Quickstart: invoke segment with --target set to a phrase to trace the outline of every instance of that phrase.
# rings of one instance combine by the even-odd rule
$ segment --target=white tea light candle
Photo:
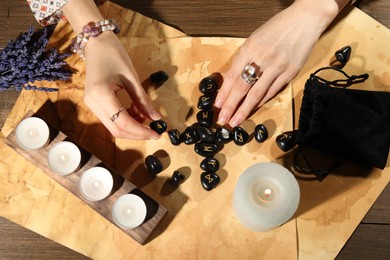
[[[17,126],[15,132],[17,145],[26,150],[35,150],[39,149],[43,147],[48,143],[49,137],[50,132],[47,123],[43,120],[37,117],[29,117],[21,121]]]
[[[115,202],[112,209],[112,216],[115,223],[122,228],[125,229],[129,228],[130,229],[137,227],[142,224],[145,219],[147,211],[145,202],[139,196],[132,194],[125,194],[118,198]]]
[[[69,141],[62,141],[57,143],[49,150],[47,160],[48,160],[48,164],[51,170],[56,174],[64,176],[72,173],[77,170],[80,164],[81,160],[81,153],[78,147],[73,143]]]
[[[91,168],[87,170],[81,175],[79,183],[79,188],[80,192],[87,200],[92,201],[98,201],[103,199],[107,197],[111,193],[113,185],[113,178],[110,172],[106,168],[96,166]]]
[[[295,213],[298,207],[300,196],[299,186],[295,178],[292,173],[282,166],[275,163],[257,163],[245,170],[239,178],[233,194],[233,209],[239,222],[250,230],[263,232],[271,230],[278,227],[289,220]]]

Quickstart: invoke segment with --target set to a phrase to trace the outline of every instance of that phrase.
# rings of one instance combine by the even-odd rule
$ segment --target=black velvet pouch
[[[372,91],[349,89],[347,87],[354,84],[363,82],[368,78],[368,74],[357,75],[349,76],[342,70],[331,67],[326,67],[318,70],[312,74],[306,83],[300,113],[297,139],[297,143],[300,147],[307,146],[345,158],[360,162],[368,166],[375,167],[382,169],[386,166],[390,143],[390,92]],[[340,74],[344,79],[330,81],[318,76],[318,72],[331,69]]]

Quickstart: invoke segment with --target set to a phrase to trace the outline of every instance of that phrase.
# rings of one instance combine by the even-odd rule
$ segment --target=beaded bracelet
[[[78,54],[79,56],[85,60],[85,48],[87,43],[91,36],[92,37],[97,37],[102,33],[105,31],[113,31],[117,35],[120,31],[119,25],[112,19],[105,19],[107,20],[103,20],[96,22],[90,22],[87,24],[83,26],[82,32],[77,35],[72,41],[71,45],[70,46],[71,51]]]

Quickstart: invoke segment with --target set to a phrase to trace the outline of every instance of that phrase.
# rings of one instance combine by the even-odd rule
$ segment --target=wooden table
[[[270,18],[276,13],[289,5],[292,1],[264,1],[254,2],[249,5],[247,1],[197,1],[193,0],[180,3],[176,1],[162,0],[149,1],[141,0],[126,1],[122,0],[112,0],[114,2],[179,29],[191,36],[208,35],[247,37],[254,30]],[[351,258],[387,258],[390,254],[390,205],[390,186],[388,186],[373,206],[356,230],[339,255],[338,259]],[[17,225],[3,218],[0,218],[0,258],[11,258],[15,259],[32,258],[56,258],[79,259],[83,256]],[[4,47],[9,40],[13,39],[21,32],[25,31],[28,26],[39,26],[34,19],[26,3],[19,0],[9,0],[0,4],[0,21],[3,27],[0,37],[0,48]],[[386,0],[366,1],[359,2],[358,7],[381,23],[390,29],[390,5]],[[0,93],[0,125],[2,126],[19,93],[11,92]]]

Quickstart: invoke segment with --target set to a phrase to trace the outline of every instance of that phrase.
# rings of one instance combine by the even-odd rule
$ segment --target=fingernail
[[[238,125],[238,121],[237,120],[233,120],[229,122],[229,125],[234,128],[235,127]]]
[[[218,118],[218,119],[217,123],[222,125],[226,124],[227,120],[227,116],[223,114],[220,114]]]
[[[153,135],[149,137],[149,139],[156,140],[160,139],[161,137],[161,135]]]
[[[235,117],[234,117],[229,121],[229,125],[234,128],[234,127],[238,126],[241,122],[241,120],[239,118]]]
[[[217,98],[214,104],[215,107],[220,108],[221,108],[222,104],[222,100],[219,98]]]
[[[157,113],[154,109],[150,114],[152,119],[155,120],[159,120],[161,117],[159,113]]]

